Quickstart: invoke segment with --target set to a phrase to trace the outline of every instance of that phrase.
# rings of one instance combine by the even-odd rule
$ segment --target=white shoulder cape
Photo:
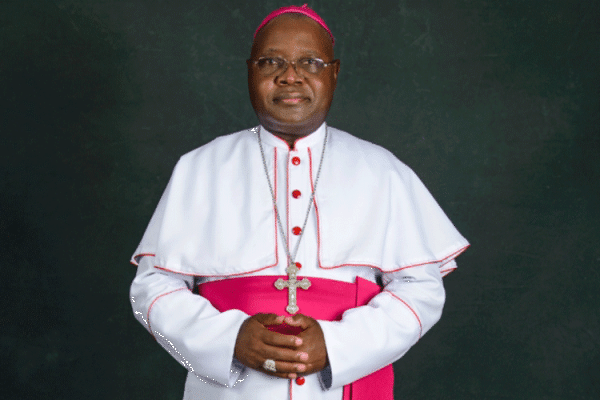
[[[271,267],[276,264],[276,255],[272,253],[276,242],[275,215],[263,167],[256,133],[250,129],[218,138],[180,158],[141,241],[132,258],[134,265],[142,255],[154,254],[157,267],[179,273],[200,276],[232,276]],[[425,264],[437,264],[443,273],[446,265],[468,247],[468,243],[455,228],[414,172],[387,150],[331,127],[315,202],[317,216],[319,265],[322,269],[349,266],[370,266],[388,272]]]

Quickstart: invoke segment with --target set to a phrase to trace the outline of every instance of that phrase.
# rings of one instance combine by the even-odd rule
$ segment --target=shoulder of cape
[[[324,185],[335,185],[345,180],[348,184],[343,191],[334,192],[325,198],[320,198],[321,222],[321,243],[320,264],[322,268],[330,269],[345,265],[367,265],[389,272],[425,264],[436,264],[442,267],[467,248],[468,242],[461,236],[416,174],[389,151],[377,145],[355,137],[336,129],[332,137],[330,150],[335,161],[328,165],[328,170],[334,170],[333,174],[323,175]],[[449,264],[442,274],[447,273],[456,266]],[[377,207],[364,207],[365,204],[377,204]],[[351,219],[347,210],[354,210]],[[381,241],[370,240],[379,237]],[[345,203],[345,208],[338,206]]]
[[[256,142],[254,134],[251,129],[246,129],[237,132],[217,137],[211,141],[181,156],[179,162],[182,163],[192,163],[203,157],[213,154],[216,155],[225,154],[232,151],[237,147],[241,146],[245,146],[251,142]]]
[[[401,161],[390,151],[381,146],[360,138],[341,130],[334,128],[330,128],[332,134],[330,150],[337,156],[346,157],[352,160],[354,165],[368,168],[372,173],[382,177],[384,173],[396,173],[405,179],[416,175],[411,168]]]
[[[378,145],[336,128],[328,127],[330,135],[326,151],[331,152],[334,159],[339,160],[345,160],[358,170],[359,168],[364,172],[369,172],[374,176],[384,177],[388,173],[395,173],[406,179],[414,175],[412,169],[402,162],[390,151]],[[210,165],[218,160],[220,164],[225,160],[235,160],[231,155],[246,151],[256,144],[256,137],[252,128],[217,137],[208,143],[181,156],[176,168],[177,170],[197,171],[201,165]]]

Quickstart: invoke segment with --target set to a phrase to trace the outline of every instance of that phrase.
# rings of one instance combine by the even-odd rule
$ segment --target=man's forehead
[[[259,32],[254,41],[252,50],[255,56],[257,51],[263,54],[291,51],[293,49],[301,52],[305,55],[319,57],[321,57],[333,55],[333,46],[327,34],[318,23],[311,19],[299,14],[285,14],[275,18]],[[293,41],[288,39],[293,36]]]
[[[254,33],[254,39],[263,28],[273,20],[281,16],[302,17],[307,17],[314,21],[324,29],[330,37],[332,46],[334,45],[335,41],[333,34],[322,18],[313,10],[305,4],[301,7],[293,6],[282,7],[276,10],[275,10],[265,17]]]

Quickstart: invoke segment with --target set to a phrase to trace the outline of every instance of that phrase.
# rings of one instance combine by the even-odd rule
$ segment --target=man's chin
[[[264,121],[265,123],[263,124],[265,127],[270,126],[280,131],[283,130],[287,130],[296,131],[312,125],[312,119],[305,114],[287,113],[286,114],[272,115]]]
[[[308,103],[302,102],[298,104],[275,104],[270,113],[269,113],[272,119],[284,122],[299,123],[310,118],[312,110],[307,107]]]
[[[314,118],[280,118],[282,119],[270,120],[269,125],[281,132],[298,133],[303,134],[310,133],[315,130],[320,126],[323,121],[319,122]],[[263,125],[266,127],[268,125]]]

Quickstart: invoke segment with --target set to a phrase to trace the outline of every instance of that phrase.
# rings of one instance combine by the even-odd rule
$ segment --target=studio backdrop
[[[600,399],[599,313],[600,293],[599,121],[599,4],[593,1],[419,0],[374,1],[368,0],[314,1],[308,4],[324,17],[336,37],[335,54],[342,66],[328,124],[389,149],[418,174],[471,246],[458,260],[458,269],[445,278],[447,301],[441,321],[395,365],[397,399]],[[269,11],[289,3],[279,1],[43,0],[6,1],[0,5],[0,232],[2,305],[0,339],[2,399],[181,399],[186,370],[174,361],[133,318],[127,294],[136,269],[129,262],[179,156],[215,138],[259,124],[248,99],[246,64],[255,28]]]

